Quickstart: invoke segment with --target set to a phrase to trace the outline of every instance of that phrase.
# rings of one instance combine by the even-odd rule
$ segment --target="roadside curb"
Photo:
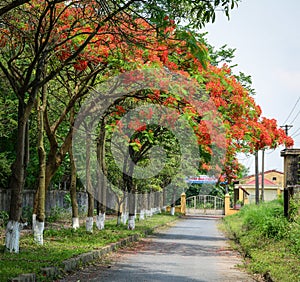
[[[170,225],[170,223],[166,223],[168,224],[164,224],[151,228],[147,229],[140,234],[135,234],[128,237],[122,239],[117,242],[109,244],[110,245],[105,246],[98,250],[94,250],[63,261],[61,267],[45,267],[40,269],[42,276],[52,279],[54,279],[61,275],[63,275],[70,271],[78,269],[81,266],[86,265],[91,262],[102,257],[104,255],[117,250],[118,248],[126,246],[130,243],[138,241],[141,237],[146,236],[152,233],[157,229],[163,227]],[[36,282],[37,277],[35,273],[28,273],[26,274],[21,274],[18,276],[9,280],[9,281],[14,282]],[[174,221],[170,222],[173,223]]]

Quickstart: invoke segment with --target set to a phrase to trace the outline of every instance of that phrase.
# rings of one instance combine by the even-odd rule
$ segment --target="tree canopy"
[[[37,198],[43,215],[44,194],[53,176],[71,153],[74,123],[89,92],[114,81],[111,77],[121,78],[121,89],[119,84],[109,93],[100,97],[99,103],[110,105],[99,122],[105,125],[106,141],[111,142],[114,132],[120,133],[122,146],[127,149],[125,156],[134,160],[121,174],[123,188],[128,190],[145,185],[156,189],[169,183],[177,172],[179,159],[183,160],[181,139],[171,132],[182,128],[177,122],[181,116],[185,118],[195,137],[199,157],[195,165],[190,157],[184,160],[192,165],[195,172],[217,174],[221,182],[224,177],[230,182],[237,175],[239,168],[235,153],[242,151],[251,153],[265,147],[274,148],[280,144],[292,145],[292,141],[277,125],[275,120],[262,117],[260,108],[254,100],[249,77],[242,74],[234,76],[225,59],[233,57],[233,50],[224,48],[212,54],[212,49],[195,30],[214,20],[219,8],[229,17],[229,11],[235,7],[240,0],[189,1],[162,1],[113,1],[89,0],[81,1],[39,0],[19,1],[3,1],[0,5],[0,61],[1,91],[6,92],[8,98],[0,100],[2,109],[7,104],[7,118],[0,115],[1,120],[6,120],[6,124],[1,126],[1,141],[13,140],[16,150],[12,155],[11,146],[0,144],[8,153],[4,152],[4,156],[14,155],[10,183],[3,182],[12,189],[10,216],[11,223],[19,222],[22,210],[22,194],[26,178],[30,170],[32,151],[38,149],[39,157],[34,160],[38,165],[34,174],[38,179]],[[155,179],[151,178],[147,184],[141,181],[134,182],[132,178],[133,168],[129,166],[135,163],[145,167],[151,160],[149,154],[155,146],[163,147],[169,162]],[[150,104],[166,110],[164,115],[157,117],[158,126],[146,122],[153,117],[152,107],[137,109]],[[109,100],[116,89],[127,90],[129,94],[119,96],[116,100]],[[112,157],[109,153],[101,157],[106,159],[111,170],[108,174],[117,170],[112,161]],[[124,124],[127,112],[138,110],[132,120]],[[8,127],[14,127],[14,136],[4,134]],[[85,159],[87,166],[98,156],[89,156]],[[90,177],[92,169],[85,170],[86,178]],[[2,162],[1,166],[7,171],[7,162]],[[132,137],[125,134],[126,130],[133,132]],[[102,146],[109,149],[104,141]],[[210,62],[208,54],[213,55]],[[130,177],[124,177],[125,171]],[[38,220],[45,220],[42,215]],[[87,141],[84,145],[90,146]]]

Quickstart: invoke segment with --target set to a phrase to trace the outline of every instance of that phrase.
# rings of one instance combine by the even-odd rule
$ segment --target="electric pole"
[[[261,200],[263,203],[264,199],[264,170],[265,154],[265,149],[262,149],[262,165],[261,180]]]
[[[290,129],[294,126],[292,125],[286,125],[288,124],[279,127],[284,128],[286,134],[288,137],[288,133],[289,129]]]
[[[255,201],[258,206],[259,203],[259,178],[258,161],[258,151],[259,150],[255,151]]]

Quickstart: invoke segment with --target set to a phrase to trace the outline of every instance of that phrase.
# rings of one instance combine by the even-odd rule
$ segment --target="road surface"
[[[223,281],[221,282],[238,281],[249,282],[255,280],[235,266],[242,263],[240,256],[235,252],[231,250],[225,237],[217,228],[217,219],[201,217],[195,216],[180,220],[173,226],[169,228],[164,228],[157,233],[137,243],[130,248],[126,248],[111,256],[109,263],[103,263],[94,265],[68,276],[60,281],[105,281],[109,282],[116,281],[158,281],[171,282],[205,281],[209,282],[214,281]]]

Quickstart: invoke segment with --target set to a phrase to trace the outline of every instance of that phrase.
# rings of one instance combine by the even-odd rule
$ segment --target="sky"
[[[242,0],[238,7],[231,11],[229,22],[226,17],[220,12],[217,13],[217,17],[215,22],[207,25],[202,31],[208,33],[206,37],[211,45],[217,48],[226,44],[231,48],[236,48],[234,63],[239,65],[232,70],[236,73],[241,71],[252,77],[253,87],[256,92],[255,98],[256,102],[262,109],[262,115],[269,118],[275,118],[278,122],[279,126],[286,124],[294,126],[289,130],[289,135],[293,137],[295,142],[294,148],[300,148],[300,100],[297,104],[297,101],[300,96],[300,0]],[[285,148],[281,146],[278,150],[267,150],[265,154],[265,171],[275,169],[283,172],[283,159],[280,155],[280,151]],[[254,157],[242,155],[239,158],[242,163],[250,169],[250,174],[254,174]],[[261,170],[261,153],[258,164]]]

